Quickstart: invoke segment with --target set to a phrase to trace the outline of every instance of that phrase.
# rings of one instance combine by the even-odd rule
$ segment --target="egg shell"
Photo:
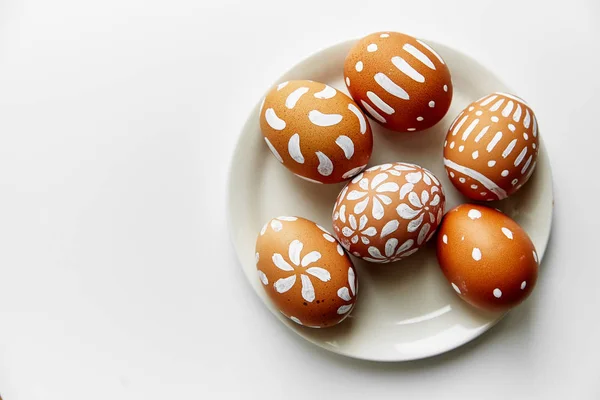
[[[539,150],[539,136],[537,120],[533,111],[523,100],[513,95],[501,93],[494,93],[472,103],[458,115],[447,133],[443,151],[445,167],[452,183],[462,194],[474,200],[482,201],[501,200],[515,193],[528,181],[535,169]]]
[[[448,212],[444,218],[438,232],[437,245],[437,258],[442,271],[458,295],[464,300],[476,307],[491,311],[499,311],[506,310],[517,305],[527,298],[535,286],[538,273],[538,257],[534,245],[525,231],[513,220],[504,214],[494,209],[479,205],[463,204]]]
[[[376,121],[391,130],[403,132],[420,131],[431,127],[440,121],[448,111],[452,100],[453,88],[449,69],[443,60],[433,48],[424,42],[406,34],[394,32],[378,32],[362,38],[352,47],[345,61],[344,72],[347,87],[353,99]]]
[[[414,253],[432,237],[443,217],[445,198],[440,182],[431,172],[419,166],[412,164],[396,162],[372,167],[355,177],[339,194],[332,215],[335,235],[346,250],[356,256],[373,263],[387,263],[397,261]]]
[[[371,128],[367,118],[353,100],[343,93],[325,84],[306,80],[284,82],[276,86],[268,93],[260,110],[260,125],[265,141],[273,154],[282,164],[295,174],[310,181],[318,183],[339,183],[356,175],[365,168],[372,154],[373,140]]]
[[[358,278],[351,260],[331,234],[314,222],[298,217],[278,217],[268,222],[259,233],[256,244],[256,261],[258,276],[265,291],[275,306],[286,316],[300,325],[319,328],[333,326],[344,320],[350,313],[354,306],[358,289]]]

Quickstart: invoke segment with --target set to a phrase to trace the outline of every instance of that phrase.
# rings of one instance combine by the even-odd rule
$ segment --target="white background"
[[[600,399],[600,287],[598,187],[600,88],[600,4],[597,0],[543,1],[309,1],[87,0],[0,0],[0,341],[0,391],[5,400],[287,398],[447,398]],[[229,241],[225,205],[227,171],[236,138],[247,115],[273,80],[305,56],[335,43],[381,30],[396,30],[447,44],[467,53],[500,76],[535,108],[553,166],[556,205],[553,232],[537,288],[531,298],[487,334],[458,350],[431,359],[403,364],[379,364],[348,359],[311,346],[275,320],[247,283]]]

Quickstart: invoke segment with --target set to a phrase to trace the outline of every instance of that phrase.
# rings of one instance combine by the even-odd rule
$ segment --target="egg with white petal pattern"
[[[266,144],[277,160],[296,175],[314,183],[339,183],[360,173],[366,166],[371,156],[373,145],[373,139],[370,125],[364,114],[351,98],[332,87],[325,84],[307,80],[292,80],[276,85],[266,96],[260,110],[260,126]]]
[[[448,111],[452,99],[453,87],[450,72],[442,57],[429,45],[423,41],[408,35],[396,32],[378,32],[367,36],[357,41],[345,58],[344,71],[347,88],[352,97],[376,122],[389,129],[401,132],[409,132],[420,131],[431,127],[438,123]]]
[[[373,167],[358,175],[342,189],[335,204],[332,217],[333,221],[334,233],[344,248],[352,254],[372,263],[387,263],[400,260],[414,253],[432,237],[443,217],[445,202],[445,196],[439,180],[429,171],[419,166],[412,164],[397,162]]]
[[[350,258],[331,234],[322,227],[311,221],[298,217],[277,217],[265,224],[257,238],[255,252],[257,271],[257,277],[271,301],[284,315],[300,325],[316,328],[330,327],[343,321],[351,312],[355,304],[358,288],[358,280],[355,269]]]
[[[444,218],[438,232],[437,247],[437,256],[441,270],[458,296],[475,307],[491,311],[504,311],[519,304],[530,295],[537,281],[539,260],[535,247],[526,232],[511,218],[499,211],[485,206],[470,204],[463,204],[448,212]]]

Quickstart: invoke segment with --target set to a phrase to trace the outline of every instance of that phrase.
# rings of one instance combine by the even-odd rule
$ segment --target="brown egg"
[[[443,216],[445,197],[440,183],[432,173],[418,165],[396,162],[373,167],[355,177],[340,193],[333,211],[333,219],[334,233],[342,245],[355,256],[374,263],[385,263],[397,261],[414,253],[432,237]]]
[[[270,220],[262,229],[256,241],[256,261],[258,276],[267,294],[281,312],[296,323],[311,327],[326,327],[338,324],[348,316],[355,304],[358,287],[357,275],[351,260],[331,234],[315,223],[306,219],[297,217],[280,217]]]
[[[433,126],[441,120],[447,112],[451,102],[453,90],[449,69],[441,57],[428,45],[422,41],[405,34],[393,32],[379,32],[367,36],[358,41],[351,49],[345,61],[344,70],[346,85],[353,99],[375,120],[387,128],[396,131],[406,132],[423,130]]]
[[[521,99],[509,94],[494,93],[470,104],[461,112],[450,127],[444,145],[444,159],[446,170],[454,186],[464,195],[474,200],[496,200],[503,199],[513,194],[527,182],[535,169],[539,148],[539,137],[536,117],[530,107]]]
[[[268,146],[276,158],[286,167],[298,176],[317,183],[339,183],[357,174],[365,168],[371,156],[373,145],[372,132],[367,119],[354,102],[348,96],[325,84],[304,80],[284,82],[276,86],[268,93],[260,110],[260,124],[263,135]]]
[[[536,283],[538,272],[538,257],[534,246],[526,232],[513,220],[497,210],[479,205],[463,204],[448,212],[439,228],[437,244],[437,255],[440,266],[447,279],[461,298],[476,307],[492,311],[506,310],[517,305],[529,296]]]

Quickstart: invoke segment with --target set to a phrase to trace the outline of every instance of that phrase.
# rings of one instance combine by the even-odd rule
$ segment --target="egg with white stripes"
[[[256,282],[263,288],[275,307],[284,315],[299,325],[315,328],[329,327],[339,323],[349,316],[355,304],[358,291],[358,278],[351,260],[337,241],[327,230],[313,222],[300,217],[280,216],[267,222],[260,231],[256,241],[255,254],[257,273]]]
[[[419,166],[412,164],[397,162],[375,166],[356,176],[340,193],[335,204],[332,216],[335,235],[345,249],[355,256],[373,263],[389,263],[404,259],[419,250],[434,234],[444,214],[445,196],[439,181],[431,172]]]
[[[504,311],[519,304],[530,295],[537,282],[539,258],[533,243],[526,232],[511,218],[499,211],[485,206],[470,204],[463,204],[448,212],[444,218],[438,232],[437,241],[437,256],[441,270],[456,294],[475,307],[492,311]]]
[[[502,93],[493,93],[473,102],[459,114],[450,127],[446,136],[443,153],[446,171],[453,185],[464,195],[474,200],[484,201],[501,200],[513,194],[527,182],[535,170],[539,149],[539,131],[536,117],[532,109],[521,99],[513,95]]]
[[[420,131],[431,127],[438,123],[448,111],[452,98],[453,90],[450,72],[442,57],[426,42],[405,34],[394,32],[378,32],[360,39],[352,48],[346,58],[344,68],[345,82],[352,97],[362,109],[380,124],[393,131],[406,132]]]
[[[297,80],[284,82],[274,87],[266,96],[260,109],[260,125],[266,144],[276,159],[296,175],[314,183],[338,183],[353,177],[365,168],[371,156],[373,145],[372,133],[368,120],[353,100],[343,93],[328,85],[308,80]]]

